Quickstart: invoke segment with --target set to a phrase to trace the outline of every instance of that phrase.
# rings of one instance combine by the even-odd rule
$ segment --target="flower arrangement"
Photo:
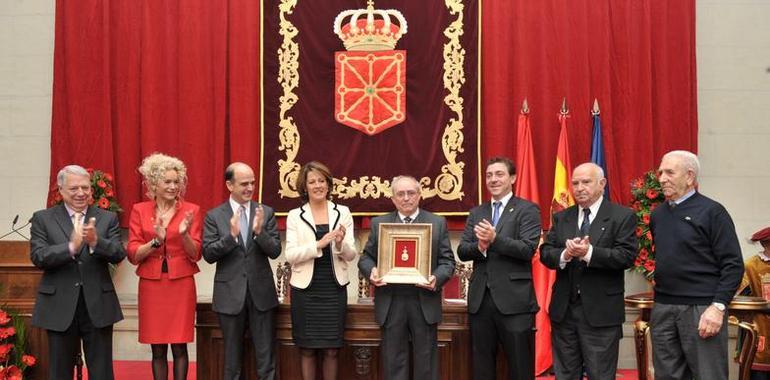
[[[22,380],[24,372],[28,367],[35,365],[36,361],[34,356],[26,354],[26,341],[25,326],[21,317],[17,314],[13,312],[9,312],[0,308],[0,380]]]
[[[90,168],[86,168],[91,177],[92,196],[88,204],[95,204],[100,208],[118,213],[122,212],[123,210],[117,201],[114,186],[114,178],[110,173]],[[49,193],[49,205],[55,205],[61,203],[63,200],[57,186],[54,185]]]
[[[631,269],[644,275],[648,281],[653,281],[655,268],[654,244],[650,228],[650,214],[665,198],[663,194],[655,171],[650,171],[631,182],[631,191],[633,199],[630,206],[634,211],[638,219],[636,230],[636,234],[638,241],[638,255],[635,261],[634,265]]]

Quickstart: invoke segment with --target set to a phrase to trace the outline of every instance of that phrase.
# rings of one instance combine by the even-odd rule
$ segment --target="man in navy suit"
[[[603,197],[606,182],[602,168],[593,163],[584,163],[574,169],[571,181],[572,191],[577,204],[553,215],[553,225],[541,249],[541,262],[548,267],[557,271],[549,312],[552,325],[552,339],[556,377],[560,379],[581,379],[584,367],[590,379],[610,379],[615,377],[617,367],[619,342],[622,337],[622,324],[625,320],[624,295],[624,272],[633,265],[637,252],[637,241],[635,234],[637,219],[631,209],[613,203]]]
[[[203,258],[210,263],[216,263],[213,296],[213,310],[217,313],[224,339],[224,380],[240,379],[242,368],[242,342],[247,322],[255,350],[257,374],[260,380],[271,380],[275,378],[275,309],[278,303],[272,272],[268,258],[276,259],[280,254],[281,246],[273,210],[269,207],[252,201],[255,185],[254,172],[247,164],[237,162],[229,165],[225,172],[225,181],[231,196],[226,202],[208,212],[204,221],[203,242]]]
[[[507,359],[510,379],[534,379],[534,342],[535,314],[539,309],[536,299],[532,277],[532,259],[541,236],[540,211],[536,204],[514,196],[512,191],[516,176],[514,164],[508,157],[496,157],[489,160],[486,167],[486,186],[492,199],[470,210],[458,250],[458,257],[464,261],[473,261],[473,269],[468,298],[468,309],[471,335],[474,379],[496,379],[497,346],[501,343]]]
[[[391,181],[392,200],[398,211],[373,218],[371,224],[371,232],[358,265],[359,269],[375,287],[375,318],[382,330],[382,356],[385,379],[409,380],[409,343],[411,340],[413,355],[413,379],[428,380],[438,380],[439,376],[437,345],[437,326],[442,318],[442,287],[454,274],[455,261],[449,240],[446,219],[419,208],[420,196],[420,186],[415,178],[408,176],[398,176]],[[379,238],[378,233],[380,223],[429,223],[433,225],[431,247],[431,274],[428,285],[386,284],[381,278],[377,268]]]
[[[82,338],[89,379],[113,379],[112,356],[113,324],[123,319],[122,313],[109,270],[108,263],[117,264],[125,258],[126,254],[120,239],[120,233],[117,214],[89,205],[92,193],[90,175],[84,168],[76,165],[69,165],[60,170],[57,176],[58,188],[63,200],[62,204],[36,212],[32,219],[30,247],[31,261],[38,268],[43,270],[32,318],[32,325],[47,330],[50,361],[48,379],[72,380],[76,355],[80,350],[80,342]]]

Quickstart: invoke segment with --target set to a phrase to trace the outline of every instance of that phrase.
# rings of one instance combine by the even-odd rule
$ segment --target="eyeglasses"
[[[419,194],[418,192],[413,190],[408,190],[410,191],[400,191],[395,193],[395,197],[398,198],[411,198],[415,197]]]

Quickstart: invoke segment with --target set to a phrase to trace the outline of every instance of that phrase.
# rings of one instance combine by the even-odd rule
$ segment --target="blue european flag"
[[[600,166],[604,171],[606,179],[608,175],[602,135],[602,130],[600,116],[599,112],[593,112],[593,132],[591,154],[591,161]],[[608,201],[610,198],[609,180],[608,181],[604,191],[604,196]]]

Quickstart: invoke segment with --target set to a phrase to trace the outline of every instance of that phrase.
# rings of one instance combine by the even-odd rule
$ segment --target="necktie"
[[[580,227],[580,231],[581,237],[583,237],[589,235],[590,225],[590,209],[586,207],[583,211],[584,218]]]
[[[496,201],[494,202],[493,203],[493,207],[492,226],[496,226],[499,220],[500,216],[500,211],[501,205],[502,205],[500,201]]]
[[[243,245],[246,246],[247,244],[248,230],[249,232],[248,220],[246,210],[244,205],[241,205],[239,210],[240,214],[240,232],[242,240]]]
[[[83,223],[83,214],[80,212],[76,212],[73,214],[73,218],[74,220],[73,225],[76,227],[82,227]]]
[[[406,224],[410,224],[412,222],[412,218],[408,216],[404,218],[403,221]]]

